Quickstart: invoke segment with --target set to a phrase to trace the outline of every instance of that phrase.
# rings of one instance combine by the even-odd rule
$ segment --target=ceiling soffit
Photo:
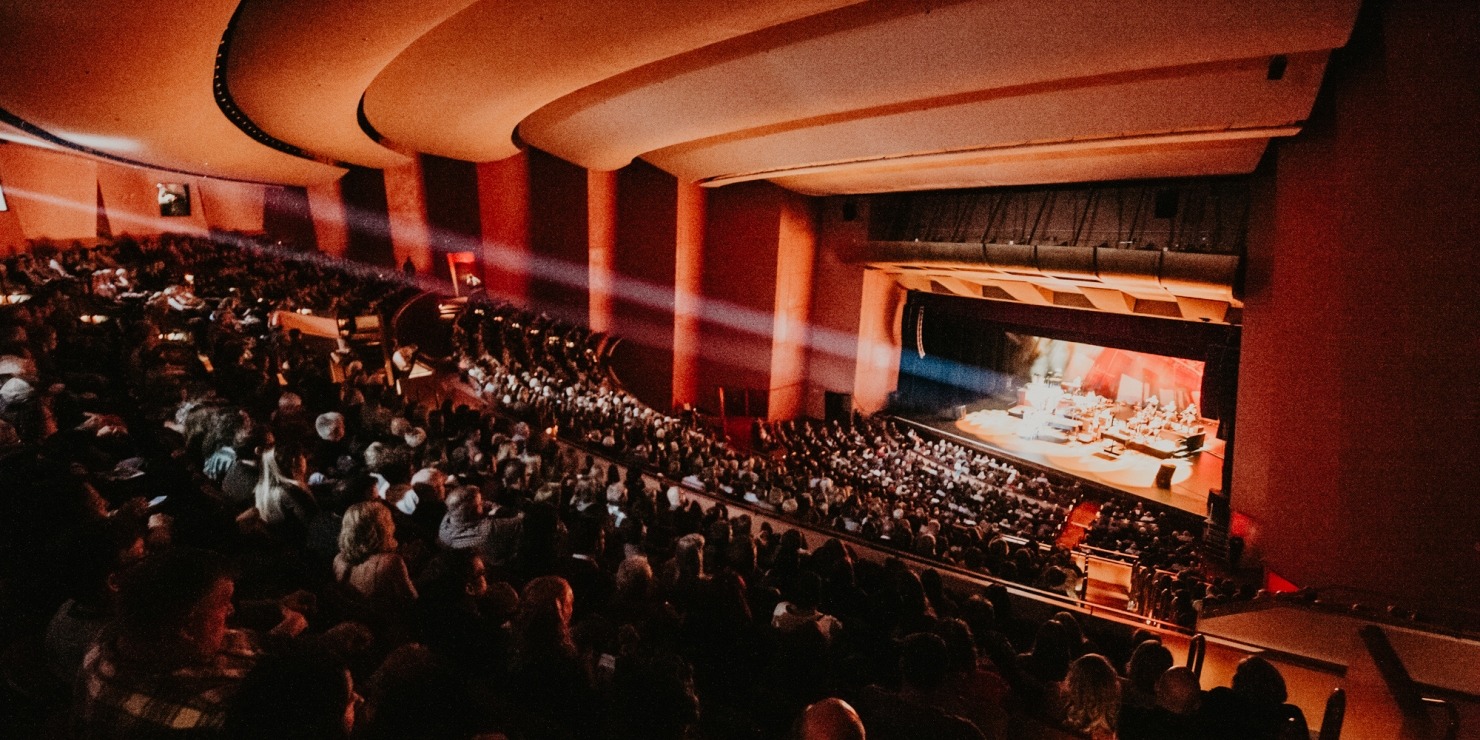
[[[615,169],[640,156],[687,181],[759,174],[796,188],[786,170],[991,147],[1289,126],[1306,118],[1323,74],[1328,50],[1346,43],[1358,3],[1354,0],[1297,2],[1216,0],[1196,3],[1062,2],[864,3],[755,32],[663,60],[589,86],[533,112],[519,129],[521,140],[593,169]],[[830,178],[805,177],[804,192],[852,192],[986,184],[1088,180],[1107,169],[1098,154],[1077,168],[1060,158],[1059,173],[1044,179],[1003,178],[978,166],[955,165],[956,181],[935,163],[929,176],[885,175],[866,165],[847,189],[835,189]],[[1228,147],[1213,147],[1202,167],[1182,142],[1171,142],[1182,151],[1137,165],[1108,168],[1146,176],[1246,172],[1259,157],[1228,158]],[[1285,54],[1280,80],[1268,80],[1271,57]]]
[[[364,94],[365,117],[392,145],[449,157],[477,161],[501,159],[517,153],[514,129],[531,113],[550,102],[592,84],[656,61],[744,34],[856,2],[852,0],[757,0],[731,4],[709,0],[630,0],[626,2],[594,3],[584,0],[547,0],[543,2],[482,1],[456,14],[412,44],[379,74]],[[642,125],[661,128],[669,122],[652,119]]]
[[[103,3],[57,3],[10,0],[0,6],[0,69],[0,107],[28,125],[74,147],[103,156],[163,169],[257,182],[308,184],[335,180],[344,170],[276,151],[259,143],[235,126],[219,108],[213,94],[214,65],[222,34],[238,4],[233,0],[196,0],[187,6],[150,0]]]
[[[255,125],[273,137],[321,157],[382,169],[404,163],[408,158],[379,144],[359,125],[359,101],[377,74],[414,41],[475,0],[248,0],[242,4],[230,32],[230,53],[225,76],[234,103]]]

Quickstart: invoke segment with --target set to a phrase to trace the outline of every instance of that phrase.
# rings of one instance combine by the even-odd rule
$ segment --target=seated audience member
[[[476,486],[461,486],[448,493],[446,501],[447,511],[438,529],[438,544],[445,549],[482,552],[486,547],[492,524],[490,519],[486,518],[483,511],[483,495]]]
[[[1284,680],[1278,670],[1263,657],[1253,656],[1242,660],[1235,671],[1231,686],[1211,689],[1204,697],[1203,714],[1210,737],[1223,738],[1279,739],[1308,736],[1307,721],[1299,708],[1286,702],[1288,697]],[[1296,729],[1289,728],[1293,718]]]
[[[525,538],[525,512],[519,508],[519,494],[517,490],[501,486],[493,499],[493,508],[488,512],[489,530],[484,549],[484,556],[491,571],[507,576],[520,565],[522,556],[527,554],[522,548]],[[542,506],[536,509],[536,517],[545,510]]]
[[[1042,624],[1037,631],[1031,652],[1018,656],[1017,667],[1018,687],[1029,706],[1038,714],[1051,714],[1057,704],[1062,682],[1066,675],[1070,664],[1069,637],[1063,625],[1055,621],[1049,621]]]
[[[250,424],[243,427],[234,440],[234,462],[227,471],[221,483],[221,492],[227,508],[232,514],[239,514],[255,505],[257,485],[261,477],[261,455],[272,446],[273,440],[270,430],[264,425]]]
[[[578,622],[607,606],[615,589],[615,577],[601,567],[601,558],[605,542],[602,526],[597,522],[579,521],[570,527],[569,536],[570,555],[562,559],[557,568],[557,572],[572,588],[575,600],[572,620]]]
[[[1136,646],[1126,667],[1126,675],[1122,683],[1122,694],[1120,716],[1120,730],[1122,734],[1134,734],[1154,709],[1157,701],[1156,688],[1158,680],[1173,664],[1173,657],[1169,650],[1158,641],[1146,641]]]
[[[1186,738],[1201,738],[1210,736],[1213,732],[1204,725],[1199,711],[1202,705],[1202,694],[1196,678],[1187,667],[1174,667],[1163,673],[1156,682],[1156,706],[1148,712],[1131,722],[1123,715],[1120,729],[1120,740],[1180,740]]]
[[[631,652],[617,659],[612,678],[611,714],[605,735],[614,740],[685,740],[694,736],[700,716],[699,700],[695,692],[692,668],[681,658],[671,653],[644,650]]]
[[[1064,683],[1063,702],[1064,726],[1094,740],[1115,740],[1121,697],[1120,680],[1110,662],[1098,654],[1089,654],[1076,659],[1070,667]]]
[[[940,637],[929,633],[916,633],[904,639],[900,652],[901,690],[897,692],[890,692],[876,685],[867,687],[861,696],[858,708],[869,737],[879,740],[918,738],[953,738],[981,740],[984,736],[976,726],[962,717],[946,713],[930,705],[929,697],[943,687],[947,674],[948,653],[945,643]]]
[[[227,628],[227,619],[233,612],[233,583],[223,559],[214,553],[177,548],[148,558],[123,575],[114,625],[86,656],[79,676],[77,714],[81,737],[93,739],[162,737],[174,733],[218,733],[224,726],[227,705],[258,658],[258,647],[251,635]]]
[[[91,521],[83,525],[68,540],[63,565],[70,597],[57,611],[48,625],[43,642],[48,666],[55,677],[69,686],[74,681],[86,653],[113,616],[119,575],[128,567],[145,557],[144,523],[135,517],[120,513],[111,518]]]
[[[773,612],[771,625],[781,633],[790,633],[807,624],[815,624],[830,643],[842,632],[842,624],[837,618],[820,611],[822,583],[820,577],[809,571],[803,571],[792,577],[788,600],[780,602]]]
[[[947,712],[959,715],[969,720],[988,738],[1006,738],[1008,717],[1005,707],[1010,694],[1010,688],[1001,676],[982,667],[971,628],[961,619],[941,620],[937,630],[948,647],[948,678],[946,688],[935,705]]]
[[[840,698],[828,698],[806,707],[801,716],[797,733],[798,740],[865,740],[866,732],[862,721],[854,708]]]
[[[313,445],[310,457],[310,465],[313,471],[326,475],[338,468],[341,458],[351,457],[351,447],[346,438],[346,418],[340,413],[331,411],[321,414],[316,418],[314,426],[317,437]]]
[[[297,452],[278,445],[261,454],[261,474],[254,491],[256,515],[273,535],[290,544],[302,545],[306,539],[309,521],[319,512],[318,504],[303,481],[306,470],[304,457]]]
[[[510,686],[521,715],[519,722],[529,733],[538,735],[576,733],[598,721],[589,669],[578,652],[571,634],[571,619],[574,609],[575,594],[565,580],[555,576],[543,576],[528,582],[523,591],[515,624]]]
[[[258,740],[264,738],[279,740],[348,740],[354,728],[358,699],[352,676],[341,660],[328,653],[315,650],[299,650],[280,655],[266,655],[247,673],[226,713],[225,726],[228,740]]]
[[[473,702],[449,664],[421,645],[410,644],[401,646],[391,653],[366,684],[364,729],[355,735],[362,740],[466,740],[475,734]]]
[[[409,575],[406,563],[396,551],[395,526],[389,507],[378,501],[364,501],[352,505],[345,513],[339,539],[340,552],[334,561],[335,580],[348,585],[374,605],[393,607],[402,606],[416,600],[417,593]]]

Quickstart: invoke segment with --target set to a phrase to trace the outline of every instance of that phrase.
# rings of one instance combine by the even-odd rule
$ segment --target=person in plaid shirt
[[[234,584],[222,557],[209,551],[175,548],[150,557],[125,574],[120,589],[117,619],[87,654],[77,683],[79,734],[85,738],[102,740],[106,738],[207,737],[221,733],[227,704],[258,657],[258,645],[250,633],[226,628],[231,613]]]

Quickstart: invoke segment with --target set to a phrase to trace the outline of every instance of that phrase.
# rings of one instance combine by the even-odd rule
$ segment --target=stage
[[[1205,514],[1209,489],[1221,488],[1224,443],[1210,434],[1201,450],[1184,459],[1164,459],[1128,448],[1112,460],[1102,456],[1106,441],[1087,444],[1076,441],[1058,442],[1020,437],[1019,432],[1024,421],[1011,415],[1005,409],[983,408],[967,412],[960,421],[898,417],[902,420],[929,428],[969,447],[1053,469],[1084,480],[1201,516]],[[1156,488],[1154,479],[1163,462],[1175,466],[1170,489]]]

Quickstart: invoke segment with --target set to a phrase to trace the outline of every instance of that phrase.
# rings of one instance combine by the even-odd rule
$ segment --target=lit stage
[[[1199,515],[1205,514],[1209,489],[1221,488],[1224,443],[1209,434],[1201,451],[1185,459],[1164,459],[1128,448],[1112,459],[1101,455],[1110,440],[1086,444],[1073,440],[1062,442],[1023,438],[1018,435],[1025,422],[1002,409],[983,409],[970,412],[957,422],[908,420],[943,433],[968,446],[1050,468],[1098,484]],[[1175,466],[1170,490],[1155,487],[1157,472],[1163,463]]]

